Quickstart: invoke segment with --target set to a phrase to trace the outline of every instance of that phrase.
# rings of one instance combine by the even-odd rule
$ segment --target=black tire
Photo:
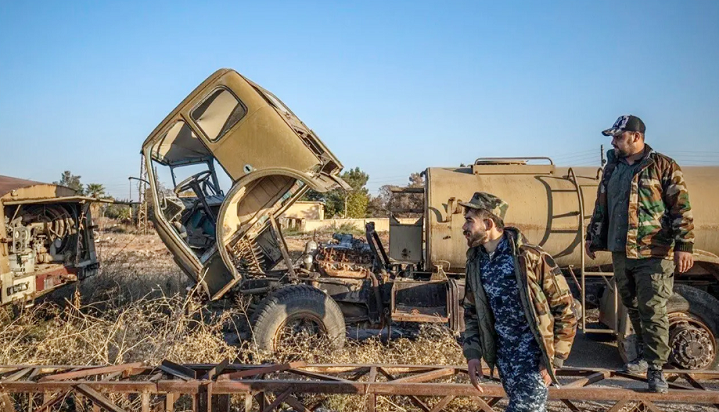
[[[322,339],[329,339],[332,348],[340,348],[344,346],[346,335],[345,323],[343,315],[339,306],[332,298],[322,291],[308,285],[293,285],[281,288],[264,299],[259,305],[253,314],[250,320],[252,327],[254,341],[259,348],[267,351],[274,352],[280,349],[284,337],[295,333],[295,326],[303,328],[302,332],[306,331],[315,337]]]
[[[681,369],[698,369],[693,367],[686,361],[677,360],[680,356],[674,348],[677,341],[677,326],[683,324],[691,325],[694,333],[698,332],[706,337],[709,344],[713,346],[713,359],[701,369],[719,370],[719,301],[709,293],[691,286],[682,284],[674,284],[673,293],[667,304],[667,309],[670,319],[670,346],[672,350],[669,361]],[[636,335],[632,333],[623,340],[619,339],[618,344],[619,352],[625,362],[635,358],[635,341]]]
[[[705,335],[712,335],[707,337],[711,344],[713,344],[713,360],[703,368],[716,370],[719,369],[719,300],[703,290],[687,285],[677,283],[674,287],[674,294],[668,303],[668,310],[670,317],[673,326],[677,320],[690,322]],[[676,332],[672,333],[674,328],[670,327],[670,347],[674,341],[673,336]],[[686,368],[689,365],[678,365]]]

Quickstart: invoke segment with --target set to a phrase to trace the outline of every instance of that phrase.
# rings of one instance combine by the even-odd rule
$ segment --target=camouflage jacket
[[[628,227],[626,247],[626,257],[632,259],[637,259],[653,257],[672,258],[672,248],[677,251],[693,252],[694,236],[693,232],[694,226],[688,192],[681,169],[673,159],[653,151],[650,146],[646,145],[645,153],[631,182],[628,211]],[[594,251],[607,250],[608,224],[608,209],[607,190],[608,182],[619,161],[612,149],[608,153],[608,162],[604,169],[593,214],[587,230],[586,240],[590,243],[590,250]]]
[[[557,382],[554,372],[554,367],[560,367],[569,355],[576,332],[577,317],[573,309],[574,301],[566,280],[550,255],[537,246],[530,245],[518,229],[510,227],[505,227],[505,236],[509,236],[520,294],[521,303],[531,330],[539,345],[543,357],[543,361],[554,381]],[[483,358],[493,371],[496,364],[497,352],[497,342],[493,315],[483,288],[479,271],[479,262],[480,254],[487,254],[483,247],[478,246],[469,249],[467,253],[466,286],[464,302],[464,317],[466,328],[464,334],[463,353],[468,360]]]

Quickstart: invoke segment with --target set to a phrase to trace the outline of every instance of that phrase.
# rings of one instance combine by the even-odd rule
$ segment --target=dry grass
[[[17,313],[8,308],[0,309],[0,364],[44,364],[89,365],[116,364],[140,361],[150,364],[157,364],[164,359],[180,363],[216,363],[228,358],[241,363],[283,362],[301,360],[311,363],[369,363],[447,365],[465,364],[464,358],[455,336],[445,328],[425,325],[411,338],[400,338],[384,342],[376,337],[360,341],[350,339],[343,350],[327,351],[330,346],[311,341],[301,341],[274,354],[260,352],[248,341],[237,340],[246,324],[247,313],[241,304],[229,302],[218,310],[210,310],[196,301],[187,281],[159,239],[151,235],[139,236],[117,233],[108,233],[101,236],[97,246],[103,265],[98,275],[81,283],[77,289],[70,289],[54,295],[53,299]],[[333,396],[305,396],[304,400],[334,411],[365,411],[365,399],[361,396]],[[378,402],[378,411],[419,411],[407,398],[380,398]],[[474,411],[479,407],[468,399],[456,399],[447,411]],[[139,400],[113,396],[117,404],[129,410],[139,410]],[[562,406],[551,402],[549,410],[563,410]],[[431,406],[440,399],[426,401]]]

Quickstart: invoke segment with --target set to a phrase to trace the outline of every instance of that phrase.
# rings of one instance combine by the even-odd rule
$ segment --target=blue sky
[[[491,156],[553,156],[559,164],[586,165],[599,163],[599,144],[610,142],[599,133],[623,113],[639,115],[647,124],[647,142],[685,165],[719,164],[719,2],[710,0],[682,1],[491,1],[452,2],[404,1],[323,2],[319,1],[257,2],[122,2],[74,1],[0,2],[0,174],[45,181],[57,180],[64,169],[82,176],[83,183],[103,183],[115,197],[128,197],[128,175],[138,175],[141,143],[153,129],[197,84],[219,67],[232,67],[276,94],[317,133],[348,168],[358,166],[369,173],[372,192],[384,184],[404,184],[409,174],[431,166],[453,166]]]

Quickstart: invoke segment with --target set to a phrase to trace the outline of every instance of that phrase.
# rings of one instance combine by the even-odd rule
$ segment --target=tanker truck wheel
[[[671,351],[669,362],[679,368],[692,370],[705,369],[715,370],[719,369],[719,359],[717,342],[719,338],[719,301],[710,294],[697,288],[677,283],[674,287],[674,294],[668,302],[668,307],[670,327],[669,334],[669,344]],[[623,339],[619,339],[618,344],[620,354],[625,362],[636,357],[635,346],[636,335],[632,334]]]
[[[261,349],[272,352],[288,347],[295,347],[299,345],[306,347],[312,347],[329,344],[333,348],[340,348],[344,346],[346,332],[344,318],[339,306],[332,298],[322,291],[308,285],[292,285],[280,289],[270,295],[263,300],[253,314],[250,321],[252,326],[253,335],[256,345]]]

